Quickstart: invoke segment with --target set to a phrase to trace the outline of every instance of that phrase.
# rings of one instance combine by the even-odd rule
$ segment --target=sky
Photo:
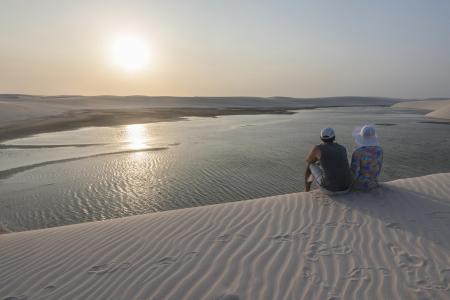
[[[348,1],[344,0],[286,1],[215,0],[203,1],[101,0],[77,1],[55,0],[0,0],[0,93],[21,93],[47,95],[66,94],[96,95],[101,94],[131,95],[204,96],[265,96],[317,97],[359,95],[409,98],[450,97],[450,0],[406,0]],[[128,70],[113,58],[115,43],[124,37],[133,37],[144,45],[145,63],[141,53],[126,50],[122,57],[125,63],[131,59],[139,65],[139,70]]]

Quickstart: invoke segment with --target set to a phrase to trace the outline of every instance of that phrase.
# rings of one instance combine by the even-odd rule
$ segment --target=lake
[[[185,121],[127,125],[114,127],[90,127],[71,131],[48,133],[6,142],[0,145],[0,223],[12,231],[35,229],[175,209],[298,192],[303,190],[304,159],[313,145],[319,143],[319,132],[322,127],[331,126],[335,128],[338,142],[346,146],[350,154],[355,145],[351,136],[353,127],[367,123],[375,124],[385,153],[385,158],[381,179],[385,181],[442,172],[450,172],[450,128],[448,124],[424,123],[427,119],[418,112],[380,107],[356,107],[301,110],[291,115],[240,115],[211,118],[191,118]]]

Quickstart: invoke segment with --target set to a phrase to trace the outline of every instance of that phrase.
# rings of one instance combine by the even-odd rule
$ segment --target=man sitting
[[[347,152],[345,147],[335,142],[335,134],[333,128],[324,128],[321,132],[320,137],[323,143],[314,147],[306,159],[307,166],[305,174],[305,191],[310,191],[312,182],[315,180],[319,186],[327,192],[335,193],[349,190],[352,181],[352,177],[347,157]]]

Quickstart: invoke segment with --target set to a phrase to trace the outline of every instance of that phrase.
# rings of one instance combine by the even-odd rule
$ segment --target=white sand
[[[427,111],[430,112],[425,115],[432,118],[446,119],[450,119],[450,99],[447,100],[426,100],[406,102],[398,103],[392,106],[395,108],[407,108]]]
[[[25,232],[0,235],[0,299],[278,299],[450,299],[450,173],[389,182],[369,194],[355,193],[338,197],[329,197],[317,192],[292,194],[246,201],[157,213],[119,219]]]

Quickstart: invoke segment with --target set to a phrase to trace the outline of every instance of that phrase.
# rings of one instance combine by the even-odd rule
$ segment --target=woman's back
[[[353,152],[351,164],[351,169],[354,175],[354,183],[353,188],[359,190],[369,190],[373,188],[378,186],[378,177],[381,171],[383,159],[383,149],[379,146],[363,146],[358,148]]]

